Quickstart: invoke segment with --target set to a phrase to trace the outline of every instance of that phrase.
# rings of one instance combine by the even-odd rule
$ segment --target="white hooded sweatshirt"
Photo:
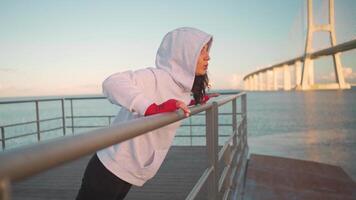
[[[184,27],[176,29],[165,35],[157,52],[156,59],[156,68],[148,68],[135,71],[127,71],[114,74],[108,78],[103,83],[103,93],[111,103],[123,106],[113,122],[118,123],[136,118],[143,117],[146,110],[152,103],[160,104],[170,99],[176,99],[182,101],[188,105],[190,101],[190,95],[194,80],[197,61],[203,46],[209,42],[209,48],[211,44],[212,36],[197,29]],[[176,130],[180,125],[180,121],[166,126],[101,150],[97,152],[98,157],[105,167],[114,174],[127,182],[137,186],[141,186],[148,180],[154,176],[160,167],[170,147],[175,135]]]

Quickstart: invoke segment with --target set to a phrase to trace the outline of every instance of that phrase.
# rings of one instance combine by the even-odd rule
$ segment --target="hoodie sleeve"
[[[114,74],[107,78],[103,83],[103,93],[108,99],[111,103],[122,106],[126,108],[132,112],[136,112],[143,116],[149,106],[154,102],[145,96],[147,95],[143,92],[149,88],[143,88],[146,84],[146,87],[155,87],[151,83],[155,84],[155,78],[152,72],[146,69],[146,70],[131,71],[127,71],[119,73]]]

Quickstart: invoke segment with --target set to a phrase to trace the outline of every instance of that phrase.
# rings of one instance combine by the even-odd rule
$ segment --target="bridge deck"
[[[245,186],[245,199],[253,199],[264,200],[271,199],[275,200],[294,199],[307,200],[322,199],[326,200],[330,199],[351,200],[351,199],[356,200],[356,183],[339,167],[331,165],[314,162],[285,158],[270,156],[256,155],[252,154],[250,158],[247,171],[247,176]]]

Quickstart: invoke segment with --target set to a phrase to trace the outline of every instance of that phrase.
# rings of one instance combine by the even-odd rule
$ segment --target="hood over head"
[[[169,32],[165,35],[157,52],[156,59],[156,67],[163,70],[167,71],[172,77],[176,83],[180,86],[186,91],[191,91],[194,82],[196,66],[201,50],[205,44],[209,43],[209,49],[212,42],[212,36],[200,30],[194,28],[186,27],[182,27]]]

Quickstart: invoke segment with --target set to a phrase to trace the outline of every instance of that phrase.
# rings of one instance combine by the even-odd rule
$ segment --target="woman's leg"
[[[113,174],[108,170],[105,167],[98,158],[95,153],[90,160],[85,171],[82,181],[82,184],[77,196],[76,200],[119,200],[124,199],[130,188],[131,184],[127,183],[126,181],[122,180]]]

